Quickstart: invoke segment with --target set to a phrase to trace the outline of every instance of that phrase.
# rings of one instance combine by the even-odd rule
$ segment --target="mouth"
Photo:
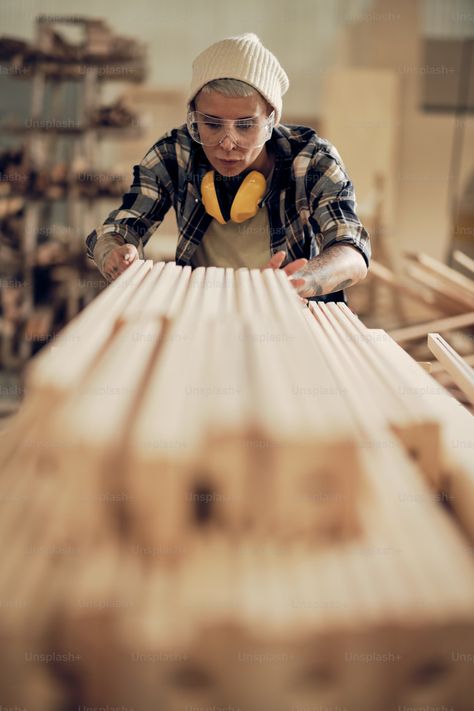
[[[242,159],[223,159],[217,158],[217,160],[221,163],[225,165],[230,165],[228,166],[234,165],[242,161],[240,160]]]

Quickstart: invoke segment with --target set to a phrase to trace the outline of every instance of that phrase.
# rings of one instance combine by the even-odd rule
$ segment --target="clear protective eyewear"
[[[274,111],[262,121],[262,117],[252,117],[234,120],[217,118],[198,111],[189,111],[187,117],[187,125],[189,133],[194,140],[204,146],[213,147],[219,145],[224,139],[228,135],[237,147],[247,149],[263,146],[266,141],[270,139],[274,125],[275,112]]]

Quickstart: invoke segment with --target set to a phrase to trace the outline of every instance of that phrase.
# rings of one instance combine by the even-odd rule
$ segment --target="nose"
[[[224,150],[228,152],[232,150],[234,146],[234,142],[230,136],[226,134],[222,140],[221,139],[220,145]]]

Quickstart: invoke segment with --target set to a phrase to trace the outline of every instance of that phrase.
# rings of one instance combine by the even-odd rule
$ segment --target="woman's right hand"
[[[260,270],[270,268],[275,269],[280,269],[286,257],[286,253],[283,249],[274,254],[265,267]],[[289,277],[295,272],[302,268],[308,261],[306,258],[300,258],[288,264],[282,269],[287,275]],[[296,279],[291,281],[292,285],[297,288],[305,283],[304,279]],[[308,300],[305,298],[298,295],[298,297],[304,305],[308,305]]]
[[[105,258],[102,271],[104,275],[109,281],[113,281],[137,259],[140,257],[137,248],[133,245],[128,243],[118,246],[110,251]]]

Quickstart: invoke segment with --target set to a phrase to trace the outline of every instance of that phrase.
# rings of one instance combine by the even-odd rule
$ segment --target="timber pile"
[[[47,711],[83,705],[151,709],[231,708],[260,711],[318,708],[373,711],[444,706],[469,711],[473,693],[474,570],[472,562],[474,478],[472,417],[382,330],[365,328],[343,303],[302,305],[283,271],[179,267],[173,263],[136,262],[111,284],[33,359],[27,375],[28,396],[2,437],[0,495],[0,652],[3,681],[2,703]]]
[[[16,79],[27,78],[32,80],[30,112],[27,117],[2,122],[1,130],[24,138],[23,145],[0,153],[0,280],[9,300],[20,298],[24,301],[24,314],[14,320],[5,315],[0,304],[0,367],[19,370],[46,340],[54,338],[57,328],[73,318],[102,285],[85,254],[83,236],[100,219],[99,210],[102,199],[123,196],[129,184],[125,176],[97,165],[101,137],[130,138],[141,133],[136,114],[121,100],[102,107],[98,102],[102,83],[107,81],[136,82],[145,78],[145,46],[134,39],[117,35],[105,21],[78,15],[47,15],[36,17],[36,36],[32,44],[0,36],[0,70]],[[75,83],[75,93],[82,98],[79,106],[70,106],[71,80]],[[50,310],[48,319],[43,306]],[[57,224],[57,216],[65,218]]]
[[[99,171],[78,159],[70,166],[63,162],[56,163],[53,167],[39,169],[28,165],[26,149],[22,148],[0,152],[0,196],[9,200],[0,202],[0,227],[3,232],[3,221],[9,214],[8,207],[17,212],[19,208],[15,201],[20,196],[31,200],[41,198],[52,201],[66,198],[70,191],[74,192],[75,197],[95,198],[99,196],[122,196],[127,186],[127,179],[119,173]],[[120,101],[113,105],[97,111],[93,117],[93,126],[118,126],[122,120],[122,127],[132,124],[137,125],[135,117],[124,108]]]
[[[407,267],[407,274],[423,286],[427,286],[442,302],[451,302],[453,306],[467,310],[474,310],[474,285],[473,281],[454,269],[423,253],[407,253],[410,262]]]
[[[33,76],[36,66],[41,63],[51,77],[67,76],[73,79],[80,77],[87,65],[100,67],[102,78],[123,78],[123,72],[116,72],[120,68],[130,75],[136,74],[136,80],[143,79],[144,72],[145,45],[133,38],[115,34],[105,21],[77,15],[46,15],[35,18],[41,31],[40,41],[31,44],[8,36],[0,36],[0,62],[8,67],[8,71],[22,77]],[[79,43],[70,41],[64,31],[64,26],[72,25],[81,29],[83,37]]]
[[[393,338],[418,361],[424,361],[436,380],[442,385],[464,405],[474,412],[472,401],[456,380],[450,376],[450,371],[444,372],[434,360],[427,339],[428,334],[438,332],[449,341],[449,346],[459,353],[463,360],[468,363],[474,358],[473,342],[474,326],[474,282],[471,277],[474,272],[474,262],[469,256],[457,250],[453,254],[453,263],[464,269],[463,273],[423,253],[407,253],[403,273],[397,273],[378,261],[372,260],[369,273],[369,291],[372,295],[371,307],[359,305],[358,311],[363,313],[365,321],[374,327],[383,324]],[[373,305],[382,300],[375,297],[372,292],[378,292],[379,288],[375,289],[376,284],[380,286],[380,295],[391,296],[391,308],[387,300],[376,309]],[[356,287],[356,304],[359,300]],[[367,291],[362,284],[361,291]]]
[[[90,124],[97,127],[105,126],[110,127],[129,127],[134,125],[138,126],[138,118],[135,113],[128,108],[121,97],[109,105],[103,106],[94,111],[90,119]]]
[[[458,271],[423,253],[407,253],[405,267],[406,276],[396,273],[379,262],[372,260],[370,267],[370,277],[389,287],[399,295],[405,297],[412,302],[416,302],[425,306],[438,314],[446,317],[474,312],[474,281]],[[473,261],[461,252],[455,252],[456,262],[468,269]],[[420,330],[419,334],[411,336],[408,340],[421,337],[428,333]]]

